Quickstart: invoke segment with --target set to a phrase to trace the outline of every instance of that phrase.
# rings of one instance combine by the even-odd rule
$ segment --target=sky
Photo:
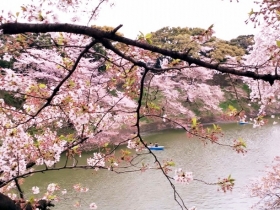
[[[234,0],[231,4],[229,0],[116,0],[112,8],[104,8],[100,12],[99,17],[97,21],[97,25],[108,25],[116,28],[119,24],[123,24],[123,26],[119,31],[130,38],[136,38],[140,31],[146,34],[166,26],[175,27],[198,27],[206,29],[212,24],[214,25],[215,36],[222,39],[229,40],[238,36],[239,35],[257,34],[258,29],[254,29],[254,25],[251,23],[247,25],[245,23],[249,16],[248,15],[252,8],[257,8],[253,1],[255,0],[239,0],[239,4]]]
[[[111,8],[108,4],[103,6],[97,19],[93,24],[102,26],[106,25],[116,27],[122,23],[123,27],[119,31],[129,38],[135,39],[140,31],[146,34],[166,26],[173,27],[198,27],[206,29],[211,25],[214,24],[215,36],[222,39],[229,40],[240,35],[256,34],[259,29],[254,29],[254,25],[250,22],[247,26],[245,22],[248,18],[248,14],[252,8],[257,8],[253,0],[239,0],[239,4],[234,0],[231,4],[229,0],[110,0],[115,4]],[[23,3],[27,3],[30,0],[10,0],[8,1],[0,0],[0,8],[15,8]]]

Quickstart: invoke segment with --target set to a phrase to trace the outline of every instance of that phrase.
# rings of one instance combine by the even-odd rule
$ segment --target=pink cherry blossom
[[[92,203],[89,205],[90,209],[97,209],[97,205],[94,203]]]
[[[33,194],[39,194],[40,192],[40,191],[39,187],[35,186],[33,186],[32,189]]]

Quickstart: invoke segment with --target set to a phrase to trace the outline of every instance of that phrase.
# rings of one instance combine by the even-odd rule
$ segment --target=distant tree
[[[246,51],[246,55],[247,54],[252,50],[252,46],[254,45],[254,35],[241,35],[234,39],[231,39],[229,43],[232,45],[234,45],[241,48]]]
[[[204,35],[211,34],[211,27],[207,30],[198,28],[181,28],[179,27],[175,28],[169,27],[165,27],[155,32],[151,33],[152,37],[151,40],[153,45],[154,45],[171,50],[183,52],[188,52],[189,55],[198,58],[202,56],[200,55],[220,61],[225,61],[226,57],[229,56],[234,57],[240,60],[245,53],[243,47],[239,46],[235,43],[221,40],[215,37],[211,37],[203,42],[199,43],[195,40]]]

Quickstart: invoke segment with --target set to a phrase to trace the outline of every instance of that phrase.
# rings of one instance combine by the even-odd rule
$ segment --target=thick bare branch
[[[125,44],[138,47],[143,49],[162,54],[162,55],[169,56],[175,59],[180,59],[189,63],[190,64],[195,64],[199,66],[218,71],[222,73],[227,73],[240,76],[266,81],[272,85],[275,80],[280,80],[280,75],[264,74],[259,74],[255,72],[251,71],[245,71],[227,67],[218,63],[211,63],[200,60],[192,57],[186,51],[185,53],[164,49],[142,42],[135,40],[129,39],[118,35],[114,33],[110,32],[103,31],[96,28],[90,27],[71,24],[39,24],[17,23],[5,23],[0,26],[0,30],[3,30],[3,34],[17,34],[29,32],[37,33],[58,32],[63,32],[86,35],[98,39],[108,39],[114,41],[120,42]]]

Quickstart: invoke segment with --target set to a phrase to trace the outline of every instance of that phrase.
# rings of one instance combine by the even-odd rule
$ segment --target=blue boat
[[[149,146],[147,147],[151,150],[164,150],[164,146]]]
[[[250,123],[249,122],[239,121],[240,126],[241,125]]]

